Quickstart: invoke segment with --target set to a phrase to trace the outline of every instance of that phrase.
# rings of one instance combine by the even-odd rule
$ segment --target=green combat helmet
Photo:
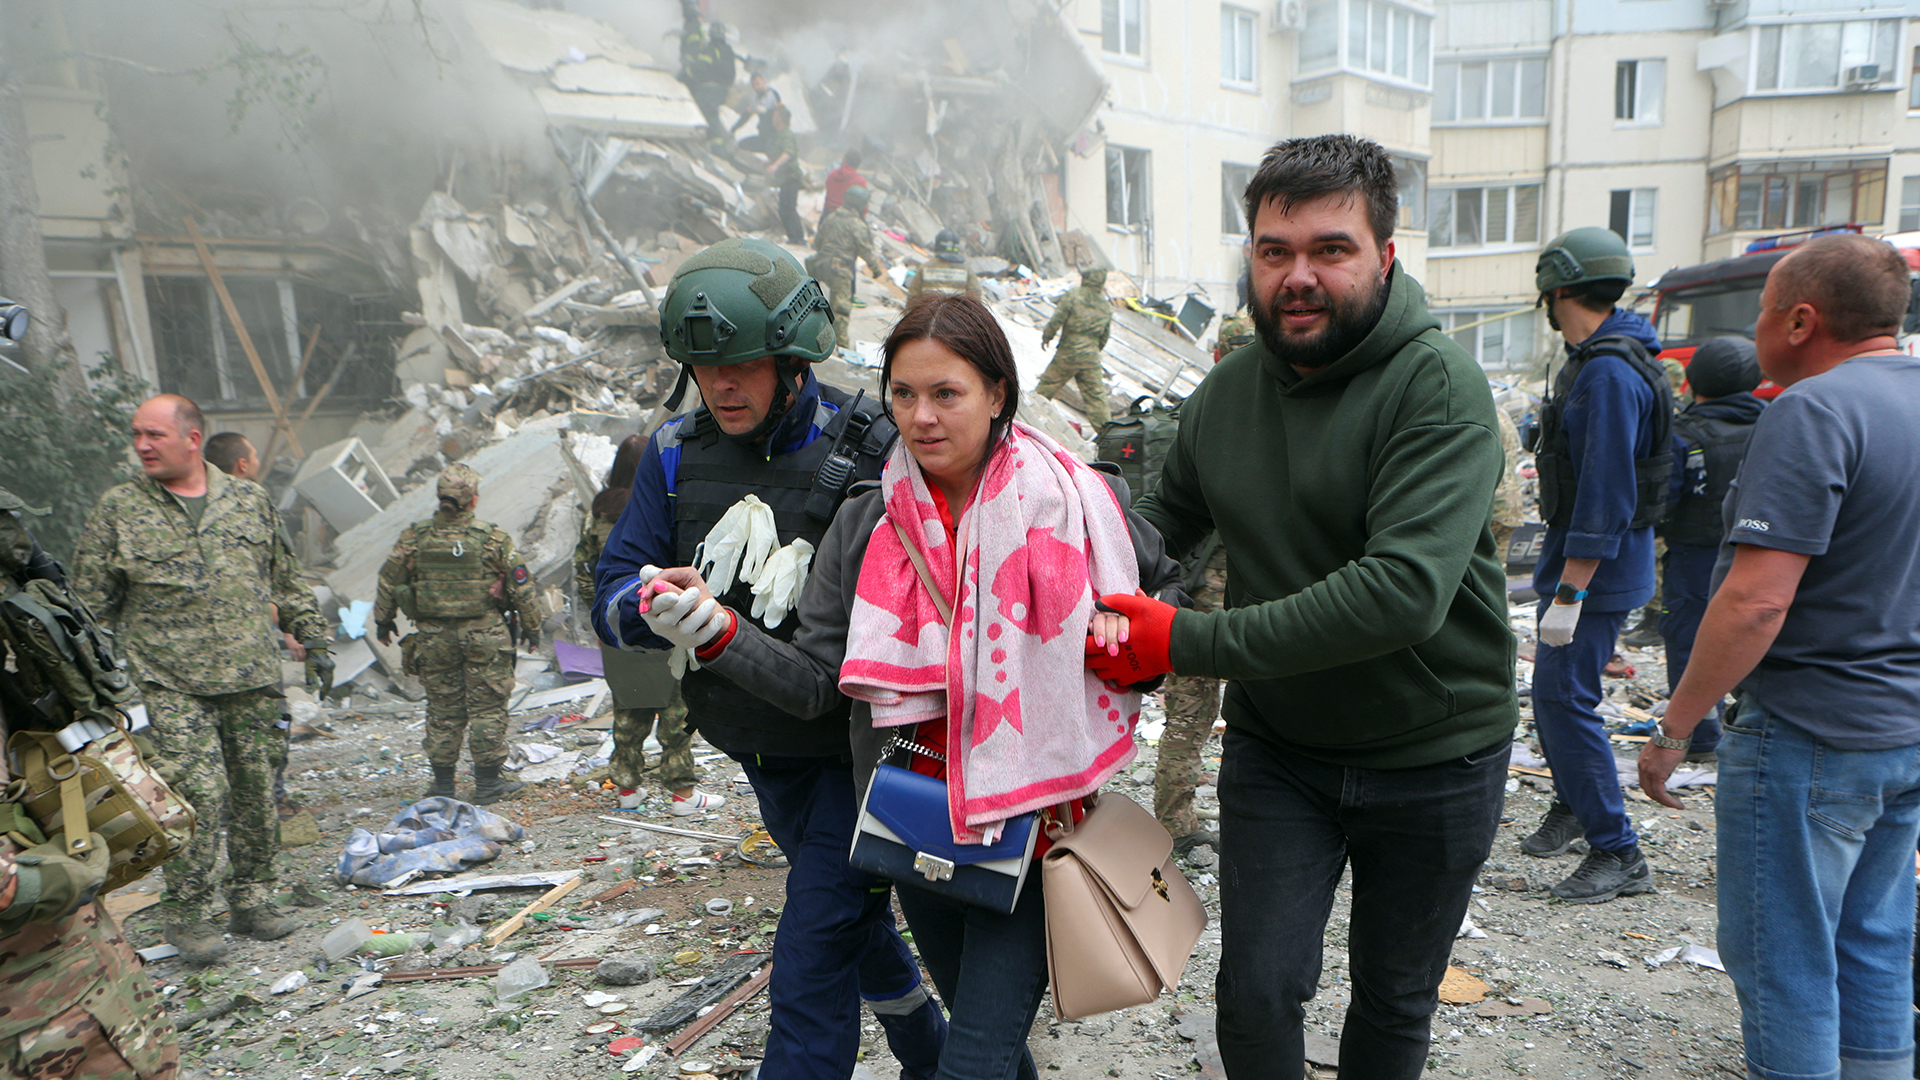
[[[31,507],[23,500],[4,488],[0,488],[0,573],[17,574],[27,571],[34,562],[39,550],[25,523],[18,515],[25,514],[45,516],[50,509]]]
[[[665,404],[670,411],[677,411],[693,367],[741,364],[769,356],[788,357],[799,363],[819,362],[832,354],[836,346],[830,305],[821,287],[789,252],[769,241],[751,238],[723,240],[692,256],[676,271],[661,306],[661,336],[668,355],[682,365],[680,380]],[[782,395],[763,426],[770,425],[792,402],[791,380],[779,379]],[[764,430],[742,438],[757,438]]]
[[[1536,285],[1539,292],[1550,293],[1555,289],[1592,282],[1612,280],[1632,283],[1634,266],[1625,240],[1617,233],[1602,227],[1584,227],[1569,231],[1557,237],[1543,250],[1536,263]]]
[[[857,212],[864,214],[869,205],[871,197],[871,192],[869,188],[863,185],[857,185],[848,188],[844,193],[842,202],[844,206]]]
[[[1105,269],[1100,267],[1089,267],[1082,270],[1082,285],[1099,292],[1104,290],[1107,273]]]

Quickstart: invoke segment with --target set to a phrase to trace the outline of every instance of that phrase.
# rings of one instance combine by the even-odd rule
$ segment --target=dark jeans
[[[1037,1072],[1026,1044],[1047,980],[1045,909],[1038,866],[1031,869],[1013,913],[1006,914],[955,900],[905,881],[898,882],[897,895],[922,960],[948,1010],[950,1026],[939,1062],[938,1080],[1036,1080]]]
[[[797,210],[797,199],[802,181],[797,177],[782,184],[779,191],[779,212],[789,243],[802,244],[806,243],[806,232],[804,223]]]
[[[921,1080],[933,1077],[946,1025],[939,1008],[921,985],[919,969],[894,926],[887,883],[850,868],[847,862],[857,818],[851,764],[826,758],[762,759],[740,762],[753,786],[765,826],[789,861],[785,905],[779,920],[773,952],[774,970],[769,990],[772,1018],[763,1067],[767,1077],[807,1080],[844,1080],[853,1070],[860,1041],[860,1005],[863,998],[877,1017],[905,1077]]]
[[[1416,768],[1386,770],[1338,766],[1307,758],[1229,726],[1219,773],[1222,955],[1217,984],[1219,1046],[1229,1077],[1296,1080],[1304,1075],[1303,1005],[1314,996],[1322,965],[1322,941],[1343,866],[1352,863],[1352,912],[1348,939],[1352,992],[1340,1044],[1339,1074],[1375,1080],[1413,1080],[1423,1074],[1440,984],[1478,873],[1490,850],[1502,810],[1510,741],[1505,738],[1472,756]]]
[[[1665,644],[1669,694],[1676,688],[1689,661],[1704,612],[1711,595],[1712,576],[1718,549],[1670,544],[1663,563],[1663,608],[1658,625]],[[1690,750],[1697,752],[1716,751],[1722,735],[1720,703],[1716,703],[1711,712],[1693,731]]]
[[[1569,806],[1580,823],[1591,848],[1623,853],[1637,847],[1637,835],[1627,814],[1614,752],[1597,708],[1604,695],[1604,669],[1611,658],[1620,629],[1630,612],[1599,612],[1588,609],[1581,613],[1572,641],[1565,646],[1537,645],[1533,688],[1535,726],[1559,799]],[[1539,604],[1542,614],[1551,598]]]

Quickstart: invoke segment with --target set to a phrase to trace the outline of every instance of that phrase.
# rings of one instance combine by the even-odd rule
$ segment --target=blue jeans
[[[1217,1036],[1229,1077],[1297,1080],[1304,1075],[1303,1005],[1314,996],[1322,967],[1322,940],[1343,866],[1352,862],[1352,915],[1348,938],[1353,989],[1340,1041],[1340,1074],[1372,1080],[1413,1080],[1423,1075],[1437,993],[1476,878],[1494,840],[1503,804],[1510,739],[1470,756],[1423,767],[1387,770],[1344,767],[1307,758],[1229,726],[1219,773],[1222,950],[1217,985]]]
[[[1669,695],[1676,688],[1689,662],[1702,617],[1712,592],[1712,575],[1718,553],[1716,549],[1682,545],[1670,545],[1664,560],[1662,607],[1658,627],[1664,641]],[[1690,750],[1703,753],[1716,750],[1722,736],[1720,706],[1717,702],[1712,710],[1693,731]]]
[[[1802,729],[1771,715],[1745,694],[1721,742],[1717,798],[1719,951],[1738,993],[1749,1075],[1760,1080],[1889,1080],[1910,1078],[1914,1044],[1911,956],[1914,928],[1914,854],[1920,833],[1920,746],[1853,752],[1825,745]]]
[[[882,1026],[890,1049],[910,1080],[932,1079],[946,1030],[945,1019],[921,983],[919,968],[894,925],[887,882],[851,869],[847,861],[857,817],[851,764],[831,759],[762,757],[740,762],[753,785],[766,828],[789,861],[785,901],[775,939],[770,988],[771,1026],[761,1073],[772,1080],[845,1080],[853,1071],[860,1042],[860,1003],[864,998]]]
[[[1031,869],[1015,907],[1009,914],[958,901],[907,881],[898,882],[897,896],[921,957],[949,1013],[949,1027],[937,1074],[939,1080],[1036,1080],[1037,1073],[1026,1042],[1048,980],[1045,910],[1038,866]]]
[[[1627,612],[1600,612],[1583,610],[1571,642],[1565,646],[1537,645],[1533,689],[1535,727],[1552,775],[1557,797],[1571,808],[1592,848],[1621,853],[1637,846],[1637,835],[1627,815],[1613,750],[1596,708],[1604,696],[1602,680]],[[1549,599],[1538,608],[1543,615]]]

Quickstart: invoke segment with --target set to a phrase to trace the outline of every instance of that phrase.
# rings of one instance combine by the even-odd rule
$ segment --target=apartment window
[[[1920,231],[1920,176],[1903,177],[1898,218],[1898,232]]]
[[[1657,189],[1649,188],[1612,190],[1609,225],[1614,232],[1627,239],[1630,247],[1649,248],[1654,245],[1654,226]]]
[[[1298,37],[1298,70],[1305,73],[1335,68],[1339,63],[1339,23],[1341,0],[1307,0],[1304,9],[1304,22]]]
[[[1427,162],[1393,154],[1390,159],[1394,167],[1398,190],[1398,210],[1397,227],[1403,229],[1422,229],[1426,227],[1427,193]]]
[[[1910,75],[1910,86],[1909,109],[1920,110],[1920,47],[1916,47],[1913,52],[1913,65]]]
[[[1614,119],[1618,124],[1652,126],[1660,124],[1664,86],[1665,60],[1626,60],[1616,63]]]
[[[1244,217],[1244,204],[1245,192],[1255,173],[1255,166],[1228,163],[1221,163],[1221,229],[1223,234],[1244,237],[1249,236],[1249,226]]]
[[[1255,49],[1257,22],[1256,13],[1247,10],[1223,5],[1221,9],[1221,76],[1222,82],[1249,87],[1255,83]]]
[[[1143,57],[1144,0],[1102,0],[1102,47],[1105,52],[1134,57]]]
[[[1458,311],[1439,314],[1444,330],[1486,370],[1499,372],[1527,370],[1532,359],[1539,327],[1537,311],[1529,310],[1500,320],[1494,317],[1506,313],[1499,311]]]
[[[1428,201],[1429,244],[1434,248],[1451,248],[1539,243],[1539,184],[1510,186],[1455,188],[1431,191]]]
[[[1110,226],[1129,231],[1144,223],[1147,217],[1148,181],[1150,156],[1148,150],[1109,146],[1106,151],[1107,194],[1107,221]]]
[[[1547,59],[1537,58],[1438,61],[1433,65],[1433,123],[1542,120],[1545,116]]]
[[[1757,90],[1797,90],[1838,88],[1849,84],[1848,74],[1873,64],[1879,77],[1871,81],[1891,80],[1899,20],[1861,20],[1844,22],[1802,23],[1758,27],[1754,82]]]
[[[1425,86],[1431,83],[1431,17],[1379,0],[1347,0],[1347,67]]]
[[[1878,226],[1883,220],[1886,195],[1887,165],[1885,158],[1823,161],[1746,163],[1719,169],[1710,174],[1710,234],[1739,230],[1790,230],[1853,223]]]

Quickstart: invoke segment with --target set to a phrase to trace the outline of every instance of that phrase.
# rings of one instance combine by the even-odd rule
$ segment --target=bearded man
[[[1482,371],[1425,310],[1423,290],[1394,259],[1397,182],[1381,146],[1349,135],[1283,141],[1269,151],[1246,192],[1257,344],[1224,357],[1182,407],[1182,422],[1155,489],[1135,506],[1178,557],[1216,528],[1229,562],[1225,608],[1197,613],[1138,596],[1101,598],[1131,618],[1130,639],[1116,650],[1090,649],[1089,667],[1112,681],[1129,683],[1166,672],[1226,679],[1224,755],[1219,775],[1222,955],[1217,985],[1219,1046],[1231,1077],[1303,1077],[1303,1005],[1317,990],[1324,928],[1344,866],[1352,864],[1351,983],[1338,1064],[1342,1075],[1408,1080],[1423,1076],[1437,991],[1474,884],[1496,834],[1517,707],[1504,581],[1489,523],[1503,463],[1494,405]]]

